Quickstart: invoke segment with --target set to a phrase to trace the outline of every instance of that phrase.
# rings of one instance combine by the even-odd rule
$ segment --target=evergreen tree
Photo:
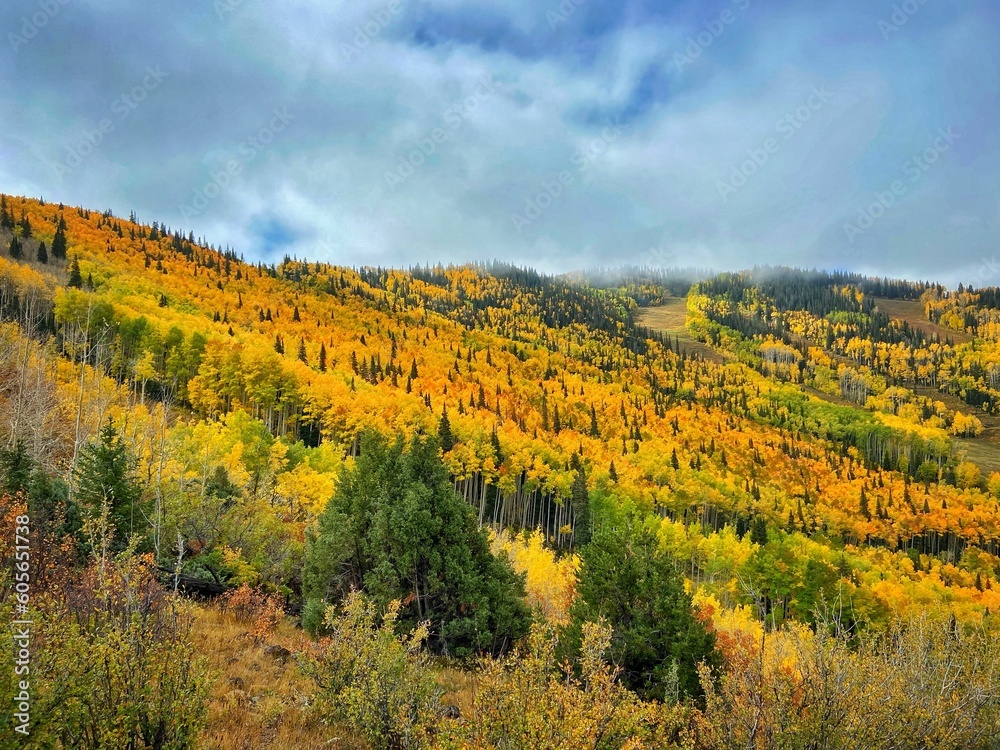
[[[571,510],[575,519],[574,530],[574,544],[578,546],[586,545],[591,541],[592,533],[592,520],[589,494],[587,484],[586,474],[577,454],[573,454],[571,461],[571,467],[576,470],[571,488]]]
[[[504,460],[504,456],[496,429],[494,428],[491,434],[490,440],[495,466],[500,467]]]
[[[61,479],[52,479],[41,467],[36,467],[32,474],[28,494],[28,509],[34,526],[45,534],[52,533],[57,539],[67,536],[79,536],[82,526],[82,521],[77,504],[68,502],[68,489]]]
[[[69,278],[67,283],[69,287],[78,288],[82,288],[83,284],[83,281],[79,264],[78,259],[74,258],[71,264],[70,269]]]
[[[8,212],[5,203],[0,208],[0,228],[5,229],[13,229],[15,226],[13,215]]]
[[[647,699],[671,700],[675,697],[701,696],[702,692],[697,667],[703,661],[713,668],[720,666],[721,658],[715,647],[715,636],[694,615],[691,596],[685,592],[682,579],[671,559],[660,552],[658,538],[646,528],[626,524],[616,529],[604,524],[594,535],[593,541],[582,549],[576,600],[571,608],[571,622],[566,629],[563,648],[566,656],[579,657],[583,623],[603,620],[613,625],[614,633],[609,655],[611,662],[619,666],[623,683]]]
[[[100,514],[103,506],[107,504],[115,534],[111,549],[120,550],[125,548],[131,535],[140,531],[143,521],[142,509],[140,505],[141,492],[132,474],[132,461],[123,440],[114,426],[108,422],[101,430],[97,440],[88,444],[82,449],[75,472],[77,501],[93,515]]]
[[[39,263],[46,264],[48,263],[48,255],[46,246],[45,242],[39,242],[38,248],[36,254],[36,258]]]
[[[65,226],[62,218],[54,236],[52,243],[51,250],[53,258],[61,260],[66,258],[67,249],[67,245],[65,233]]]
[[[322,342],[321,345],[318,357],[318,368],[320,372],[326,372],[327,368],[327,352],[325,346]]]
[[[442,415],[439,424],[438,435],[441,446],[443,452],[448,452],[454,447],[455,441],[450,426],[450,422],[448,417],[446,408],[443,408]]]
[[[308,539],[305,571],[303,575],[304,625],[314,632],[321,626],[321,614],[327,604],[338,601],[353,589],[361,589],[383,606],[396,599],[403,602],[398,625],[404,632],[423,620],[430,621],[430,646],[436,651],[460,657],[476,652],[502,653],[529,630],[530,614],[524,601],[524,583],[507,562],[492,555],[485,532],[479,528],[473,511],[455,491],[440,456],[436,439],[416,436],[405,451],[402,437],[391,446],[383,436],[369,431],[361,437],[361,452],[354,467],[345,471],[332,498],[320,516],[317,533]]]
[[[67,502],[67,488],[61,480],[51,478],[30,456],[23,441],[17,441],[12,449],[0,451],[0,494],[21,494],[26,499],[32,527],[46,538],[51,534],[57,539],[80,532],[81,524],[78,509]],[[33,556],[44,555],[48,550],[37,550]]]
[[[11,258],[15,260],[20,260],[23,256],[23,246],[15,234],[11,239],[9,244],[8,251]]]
[[[23,441],[18,440],[12,449],[6,450],[0,450],[0,493],[13,495],[21,492],[25,492],[29,489],[31,475],[35,465]]]
[[[768,542],[768,534],[766,520],[759,516],[752,520],[750,528],[750,541],[761,546],[765,546]]]

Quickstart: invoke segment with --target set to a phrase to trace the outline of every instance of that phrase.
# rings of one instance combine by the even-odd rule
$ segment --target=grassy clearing
[[[681,297],[670,297],[665,300],[663,305],[640,309],[637,315],[636,322],[651,329],[665,333],[678,339],[682,350],[686,350],[688,354],[696,354],[708,361],[719,363],[724,362],[725,358],[723,354],[709,346],[692,338],[686,328],[686,299]]]
[[[208,660],[214,681],[209,697],[208,721],[199,746],[216,750],[318,750],[324,748],[362,750],[368,746],[348,729],[324,724],[310,708],[310,698],[317,687],[298,668],[294,655],[310,647],[310,638],[289,618],[285,618],[263,643],[255,644],[248,637],[249,626],[214,605],[197,607],[192,636],[197,651]],[[442,706],[457,706],[463,716],[474,715],[475,674],[442,660],[437,669],[437,680],[443,691]],[[265,651],[270,646],[282,646],[293,655],[281,661]]]
[[[966,333],[952,330],[933,323],[927,320],[922,304],[917,300],[901,300],[881,298],[874,298],[879,309],[891,318],[907,322],[913,328],[921,331],[929,336],[936,334],[942,342],[949,338],[957,344],[971,341],[972,336]]]
[[[309,710],[309,698],[314,686],[300,673],[293,657],[281,661],[264,652],[268,645],[280,645],[294,653],[306,647],[309,638],[286,618],[263,644],[254,644],[247,637],[247,626],[213,606],[199,608],[192,635],[196,648],[209,662],[215,681],[210,693],[208,723],[201,740],[201,746],[218,750],[262,750],[266,748],[289,750],[327,748],[362,748],[362,744],[322,723]]]

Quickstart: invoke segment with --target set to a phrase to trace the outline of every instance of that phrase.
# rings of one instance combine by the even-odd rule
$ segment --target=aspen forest
[[[20,746],[10,711],[0,717],[0,746],[52,748],[686,748],[1000,748],[1000,290],[774,267],[719,274],[634,267],[557,276],[501,263],[347,268],[303,257],[255,264],[178,228],[45,200],[4,195],[0,207],[0,613],[11,634],[0,645],[4,664],[17,663],[16,621],[31,620],[31,735]],[[5,666],[0,688],[6,706],[17,703],[21,679]],[[16,586],[25,544],[30,551],[30,599]]]

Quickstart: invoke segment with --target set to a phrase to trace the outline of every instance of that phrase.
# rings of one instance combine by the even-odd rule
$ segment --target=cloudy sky
[[[38,196],[163,222],[255,259],[279,260],[284,253],[352,265],[403,265],[499,258],[552,271],[625,264],[743,268],[759,263],[854,269],[888,275],[1000,284],[1000,7],[992,0],[842,0],[633,0],[198,0],[7,0],[0,16],[0,192]]]

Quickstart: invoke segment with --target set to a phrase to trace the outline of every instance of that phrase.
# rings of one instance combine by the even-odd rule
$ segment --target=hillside
[[[580,550],[593,535],[635,522],[655,538],[728,658],[762,638],[825,627],[824,608],[837,606],[837,627],[853,638],[887,631],[928,611],[970,632],[991,632],[1000,597],[1000,447],[1000,293],[838,274],[762,269],[681,283],[636,271],[611,283],[548,276],[501,264],[399,269],[337,267],[306,258],[254,264],[175,229],[39,200],[5,196],[0,215],[0,445],[48,477],[67,508],[87,494],[80,471],[98,443],[128,455],[136,494],[117,528],[143,536],[131,551],[145,556],[164,582],[193,591],[236,589],[244,583],[279,597],[283,610],[297,616],[309,601],[307,551],[340,478],[356,466],[365,430],[408,439],[437,435],[449,483],[473,510],[477,524],[510,541],[508,553],[527,578],[527,600],[551,622],[566,620]],[[402,603],[401,620],[422,620],[420,587]],[[37,565],[56,554],[40,546]]]

